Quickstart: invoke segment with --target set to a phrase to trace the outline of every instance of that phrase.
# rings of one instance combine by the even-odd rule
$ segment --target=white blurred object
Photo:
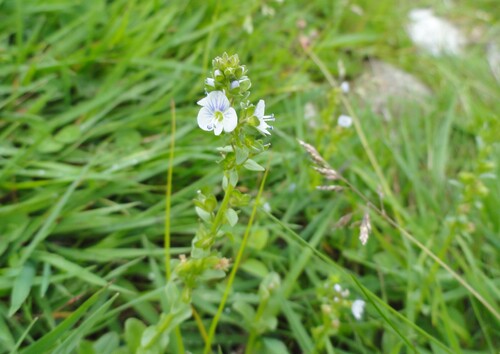
[[[432,9],[415,9],[409,12],[410,23],[407,27],[409,36],[416,46],[435,56],[438,56],[443,54],[458,55],[463,51],[466,41],[464,35],[452,24],[446,20],[438,17],[434,15]]]
[[[363,300],[357,299],[352,304],[351,310],[353,315],[357,320],[361,320],[361,319],[363,315],[366,303]]]
[[[304,117],[306,121],[307,121],[310,128],[317,128],[318,124],[317,125],[318,112],[317,108],[314,103],[311,102],[307,102],[304,107]]]
[[[487,59],[492,72],[495,78],[499,83],[500,81],[500,48],[497,44],[493,43],[488,44],[487,55]]]
[[[343,128],[347,128],[351,127],[352,123],[352,119],[350,116],[344,115],[340,115],[338,119],[338,125]]]
[[[343,93],[348,94],[350,90],[350,86],[349,82],[345,81],[343,81],[340,86],[341,89]]]

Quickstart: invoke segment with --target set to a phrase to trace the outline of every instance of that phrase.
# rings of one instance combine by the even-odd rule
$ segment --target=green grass
[[[262,198],[272,206],[269,213],[260,208],[217,329],[213,347],[225,353],[245,347],[251,330],[232,306],[240,300],[256,307],[262,272],[273,271],[281,275],[281,290],[271,308],[279,320],[277,328],[257,338],[268,347],[284,345],[291,352],[312,352],[315,344],[310,331],[320,323],[320,306],[314,290],[335,274],[354,296],[367,300],[367,311],[362,322],[344,316],[339,331],[324,349],[327,353],[493,353],[500,346],[499,305],[500,269],[498,259],[500,227],[500,147],[500,86],[492,75],[483,53],[500,21],[496,0],[460,0],[450,9],[445,2],[419,1],[419,6],[435,5],[436,12],[461,24],[467,34],[478,28],[484,35],[459,58],[436,58],[418,54],[403,31],[407,13],[414,2],[358,0],[363,16],[359,16],[346,1],[243,1],[84,1],[0,0],[0,353],[111,353],[124,344],[126,318],[136,317],[148,325],[157,324],[166,305],[164,247],[166,183],[171,142],[171,101],[176,107],[175,149],[173,156],[170,232],[171,256],[187,253],[198,222],[192,202],[197,190],[208,186],[222,199],[215,137],[198,129],[196,101],[203,96],[203,83],[212,58],[225,52],[238,53],[253,82],[252,100],[263,98],[277,118],[273,133],[270,169]],[[386,121],[352,93],[347,100],[360,125],[345,132],[336,128],[336,117],[349,109],[329,84],[329,75],[338,81],[340,60],[350,81],[361,76],[366,58],[378,58],[408,71],[427,84],[434,93],[421,105],[410,104],[391,121]],[[358,226],[335,227],[341,217],[352,212],[354,224],[371,205],[351,190],[335,194],[314,189],[322,181],[296,139],[312,143],[330,163],[377,208],[383,210],[400,228],[393,226],[382,213],[371,212],[373,232],[365,248],[358,241]],[[206,285],[193,299],[204,328],[209,329],[227,285],[225,281]],[[195,354],[202,351],[205,343],[194,317],[179,325],[184,347]],[[224,256],[235,258],[253,208],[246,208],[233,232],[234,241],[217,245]],[[298,19],[308,22],[304,33],[318,32],[309,53],[300,46]],[[304,118],[304,106],[310,101],[319,108],[315,129]],[[260,180],[250,173],[240,177],[240,184],[256,195]],[[275,17],[266,17],[261,10],[264,3],[275,8]],[[246,16],[253,18],[253,33],[243,31]],[[429,254],[437,255],[446,268],[436,262]]]

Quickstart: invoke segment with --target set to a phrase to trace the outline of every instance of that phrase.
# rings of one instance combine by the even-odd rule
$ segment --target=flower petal
[[[213,91],[209,93],[208,97],[209,101],[209,105],[214,111],[218,110],[222,112],[226,111],[230,106],[230,103],[224,92],[220,91]]]
[[[214,118],[214,114],[213,113],[210,109],[206,107],[202,107],[199,112],[197,118],[197,122],[199,126],[202,130],[209,131],[211,131],[214,127],[210,128],[210,125],[213,125]]]
[[[197,104],[201,106],[205,106],[204,107],[208,105],[209,99],[207,95],[206,97],[198,101]]]
[[[231,107],[223,113],[223,123],[224,131],[228,133],[232,131],[236,128],[238,121],[237,114],[234,108]]]
[[[264,100],[259,100],[255,109],[254,115],[258,118],[262,118],[264,115],[265,108],[265,104]]]
[[[267,129],[271,128],[270,127],[265,121],[261,120],[259,126],[258,126],[255,128],[264,135],[271,135],[271,134]]]
[[[223,129],[223,123],[220,121],[216,121],[215,123],[215,127],[214,132],[216,136],[220,135]]]

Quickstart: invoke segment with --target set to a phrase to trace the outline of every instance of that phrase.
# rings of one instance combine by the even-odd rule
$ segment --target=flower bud
[[[220,82],[224,80],[224,75],[221,70],[217,69],[214,72],[214,77],[216,81]]]
[[[247,77],[243,77],[239,80],[240,90],[242,92],[244,92],[248,90],[251,86],[251,82],[249,78]]]
[[[224,75],[228,78],[230,78],[234,76],[234,69],[231,67],[226,67],[228,68],[224,69]]]
[[[212,87],[215,87],[215,80],[212,78],[207,78],[205,81],[205,85]]]
[[[239,81],[235,80],[231,82],[230,87],[231,90],[234,90],[240,87],[240,85]]]

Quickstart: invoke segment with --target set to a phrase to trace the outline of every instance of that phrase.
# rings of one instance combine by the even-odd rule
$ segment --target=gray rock
[[[432,92],[429,88],[414,76],[390,64],[379,61],[371,60],[367,66],[367,71],[357,79],[354,85],[354,93],[361,98],[363,102],[371,107],[375,112],[383,115],[387,120],[391,119],[393,115],[400,115],[408,105],[408,103],[413,102],[422,105]]]

